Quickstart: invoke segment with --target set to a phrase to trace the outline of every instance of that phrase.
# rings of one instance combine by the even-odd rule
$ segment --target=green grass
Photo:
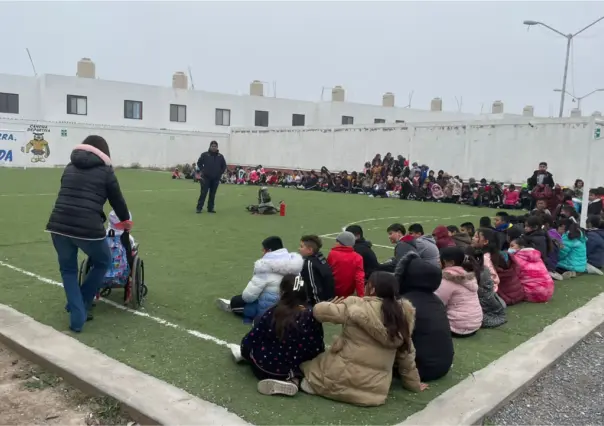
[[[231,342],[238,342],[248,329],[238,318],[218,311],[214,304],[216,298],[239,294],[251,276],[254,261],[261,256],[260,240],[270,235],[280,235],[290,250],[296,250],[300,235],[310,233],[323,234],[336,233],[345,225],[363,220],[366,236],[375,243],[389,247],[385,228],[392,222],[423,223],[428,233],[438,224],[459,224],[468,220],[477,223],[480,216],[494,214],[491,210],[439,204],[376,199],[353,195],[313,193],[282,189],[271,189],[273,200],[283,199],[287,204],[287,217],[250,216],[243,208],[255,202],[257,188],[222,185],[217,193],[217,215],[194,214],[198,186],[188,181],[171,181],[169,174],[134,170],[117,170],[118,176],[135,223],[133,234],[139,242],[145,263],[149,295],[143,311],[173,323]],[[265,424],[394,424],[423,408],[431,399],[541,331],[546,326],[580,306],[604,290],[604,280],[593,277],[583,277],[557,284],[553,300],[546,305],[525,304],[508,308],[509,323],[495,330],[482,330],[473,338],[456,341],[455,366],[446,378],[431,384],[430,389],[422,394],[413,394],[403,390],[399,381],[394,381],[387,404],[378,408],[361,408],[302,394],[292,398],[264,397],[257,393],[255,380],[246,365],[234,365],[226,348],[104,304],[97,305],[94,321],[87,324],[79,340],[129,365],[182,388],[200,397],[226,407],[251,422]],[[57,192],[62,171],[55,169],[0,169],[0,261],[60,282],[55,252],[44,229]],[[63,309],[64,296],[60,288],[0,266],[0,301],[60,330],[66,330],[68,318]],[[382,260],[392,255],[392,249],[377,247],[376,252]],[[330,340],[339,329],[329,325],[325,331]],[[324,239],[326,253],[334,240]]]

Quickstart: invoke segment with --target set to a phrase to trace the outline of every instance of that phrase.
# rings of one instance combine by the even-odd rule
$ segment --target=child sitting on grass
[[[543,262],[541,254],[538,250],[532,247],[530,242],[523,236],[512,241],[508,252],[510,256],[518,264],[518,275],[524,291],[526,301],[536,303],[548,302],[553,295],[554,289],[554,282]]]
[[[586,272],[601,275],[603,274],[601,269],[604,267],[604,223],[603,223],[600,215],[593,215],[588,217],[587,226],[588,226],[586,234],[587,238],[586,246],[588,263]]]
[[[503,300],[499,297],[494,289],[494,285],[491,274],[484,262],[485,256],[482,250],[473,247],[469,247],[466,252],[469,261],[473,266],[478,282],[478,297],[483,313],[482,328],[495,328],[507,322],[505,310],[507,306]]]
[[[289,253],[283,245],[281,238],[276,236],[271,236],[262,241],[262,258],[255,262],[253,276],[241,295],[236,295],[229,300],[220,298],[215,301],[221,310],[243,316],[245,323],[250,323],[265,312],[279,300],[279,287],[284,275],[299,275],[303,266],[303,258],[297,253]]]
[[[347,297],[353,295],[355,290],[358,297],[364,297],[365,278],[363,264],[363,257],[354,251],[355,237],[351,232],[345,231],[338,235],[336,239],[336,244],[329,253],[327,261],[332,270],[334,279],[335,295],[339,297]]]
[[[254,375],[259,381],[257,387],[259,393],[266,395],[283,395],[294,396],[298,391],[299,382],[302,377],[301,364],[314,358],[325,350],[323,329],[321,323],[315,320],[312,309],[306,306],[307,292],[305,288],[308,284],[295,275],[285,275],[279,286],[280,298],[276,305],[267,310],[257,323],[243,339],[240,346],[234,345],[229,346],[236,362],[248,361]]]
[[[451,330],[452,337],[466,337],[474,335],[481,326],[483,319],[483,314],[477,293],[478,285],[473,266],[470,262],[464,262],[465,256],[463,249],[455,247],[448,247],[440,250],[440,257],[442,268],[442,281],[435,293],[443,302],[446,308]]]
[[[562,235],[562,246],[559,253],[559,259],[556,271],[561,274],[566,279],[576,277],[578,273],[586,273],[587,263],[586,238],[584,232],[581,230],[574,217],[572,217],[558,224],[558,230]]]
[[[300,387],[306,392],[339,401],[362,406],[378,406],[385,404],[391,385],[394,365],[401,376],[403,387],[414,392],[426,390],[427,385],[421,383],[416,363],[416,352],[411,335],[414,327],[415,311],[411,303],[398,297],[398,283],[392,275],[386,272],[374,272],[369,279],[366,298],[350,297],[346,299],[320,303],[313,310],[315,319],[323,323],[328,322],[341,325],[342,329],[340,334],[334,341],[330,349],[301,366],[304,376]]]
[[[304,260],[304,265],[300,275],[303,280],[307,295],[307,303],[312,306],[320,302],[332,299],[335,296],[334,291],[334,280],[332,271],[327,261],[321,252],[322,242],[318,236],[314,235],[301,236],[299,251]]]

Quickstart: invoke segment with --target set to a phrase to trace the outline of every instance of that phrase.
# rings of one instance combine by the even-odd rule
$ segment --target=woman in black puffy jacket
[[[86,320],[93,318],[88,314],[95,295],[111,262],[111,254],[105,239],[106,235],[104,225],[106,218],[103,209],[107,199],[126,230],[131,228],[130,215],[112,167],[108,144],[102,137],[90,135],[83,142],[75,147],[71,154],[71,161],[64,170],[61,180],[61,185],[58,196],[45,231],[51,232],[53,244],[58,256],[59,267],[67,300],[67,309],[70,314],[70,330],[80,333]],[[78,248],[88,256],[92,268],[80,288],[78,281]]]

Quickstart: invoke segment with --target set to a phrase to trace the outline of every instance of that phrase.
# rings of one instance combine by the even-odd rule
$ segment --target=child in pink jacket
[[[463,250],[457,247],[447,247],[440,250],[440,258],[442,270],[442,281],[435,293],[445,304],[451,330],[453,337],[467,337],[475,334],[481,327],[483,319],[483,313],[477,293],[478,287],[475,273],[469,263],[464,263],[465,256]]]
[[[547,302],[552,298],[554,290],[554,282],[547,269],[543,261],[539,250],[532,248],[528,242],[522,237],[510,242],[510,248],[508,252],[518,266],[518,275],[525,293],[526,301],[530,302],[539,303]]]

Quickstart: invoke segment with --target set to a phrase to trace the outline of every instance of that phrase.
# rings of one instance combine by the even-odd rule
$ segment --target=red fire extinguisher
[[[285,205],[284,201],[280,201],[280,216],[285,216],[286,214],[286,203]]]

